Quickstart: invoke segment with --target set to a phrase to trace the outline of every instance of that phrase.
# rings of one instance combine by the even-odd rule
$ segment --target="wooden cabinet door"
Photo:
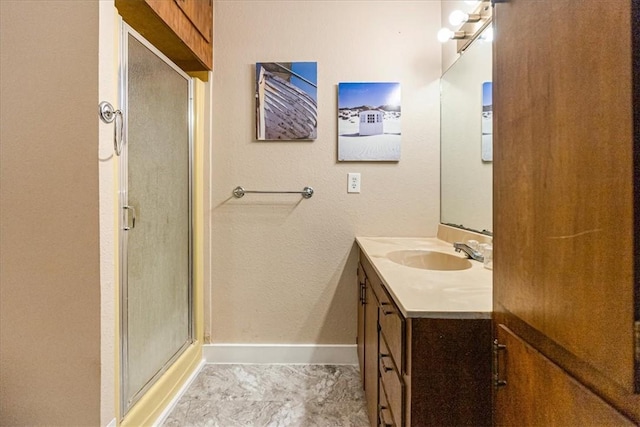
[[[364,387],[365,373],[365,300],[366,278],[361,265],[359,263],[357,270],[358,292],[357,323],[357,349],[361,380]]]
[[[638,30],[638,23],[632,20],[632,7],[638,8],[638,0],[603,1],[599,0],[510,0],[495,4],[494,79],[494,304],[495,312],[512,314],[568,352],[579,370],[595,372],[600,378],[598,387],[615,395],[621,388],[628,396],[640,388],[634,359],[634,307],[638,307],[634,292],[639,279],[634,276],[634,235],[639,233],[634,222],[634,182],[638,186],[638,171],[634,171],[633,79],[631,33]]]
[[[378,302],[375,294],[368,279],[366,280],[365,295],[365,359],[364,363],[365,367],[365,376],[364,380],[367,408],[371,426],[377,426],[378,402]]]
[[[499,379],[506,381],[506,385],[497,389],[495,394],[496,414],[496,426],[614,426],[619,427],[636,425],[600,398],[567,374],[560,368],[502,325],[498,328],[497,336],[500,343],[507,347],[498,354]]]

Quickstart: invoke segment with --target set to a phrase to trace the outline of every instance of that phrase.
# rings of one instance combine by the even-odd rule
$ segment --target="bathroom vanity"
[[[492,360],[491,318],[492,302],[492,273],[479,262],[466,260],[463,255],[454,253],[452,244],[433,238],[358,238],[360,257],[358,268],[359,301],[358,308],[358,354],[371,426],[432,426],[491,425]]]

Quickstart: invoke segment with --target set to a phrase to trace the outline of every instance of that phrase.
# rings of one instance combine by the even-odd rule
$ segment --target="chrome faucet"
[[[480,262],[484,262],[484,256],[479,252],[475,250],[466,244],[461,242],[455,242],[453,245],[456,252],[464,252],[467,256],[467,257],[475,260]]]

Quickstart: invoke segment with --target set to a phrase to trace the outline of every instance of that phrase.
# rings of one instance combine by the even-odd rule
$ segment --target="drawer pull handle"
[[[502,351],[506,351],[506,345],[500,344],[496,338],[493,343],[493,367],[494,371],[493,373],[494,387],[497,388],[503,387],[507,385],[507,380],[500,380],[499,358],[500,360],[499,353]]]
[[[379,358],[380,358],[381,363],[383,371],[386,372],[392,371],[393,369],[392,367],[388,367],[385,363],[385,359],[389,357],[389,355],[387,354],[380,354]]]
[[[389,413],[389,409],[385,406],[379,406],[379,410],[380,424],[385,427],[392,427],[394,426],[393,422],[391,422],[387,421],[387,419],[386,414]]]

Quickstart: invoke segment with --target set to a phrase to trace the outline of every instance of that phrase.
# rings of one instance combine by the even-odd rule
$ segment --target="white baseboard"
[[[182,386],[174,397],[169,403],[157,419],[152,425],[152,427],[156,427],[160,426],[164,423],[171,412],[175,407],[180,399],[184,394],[200,372],[206,363],[205,359],[203,359]]]
[[[354,365],[358,364],[357,351],[357,345],[329,345],[307,344],[205,344],[203,348],[203,356],[207,363],[220,364],[323,364]]]

